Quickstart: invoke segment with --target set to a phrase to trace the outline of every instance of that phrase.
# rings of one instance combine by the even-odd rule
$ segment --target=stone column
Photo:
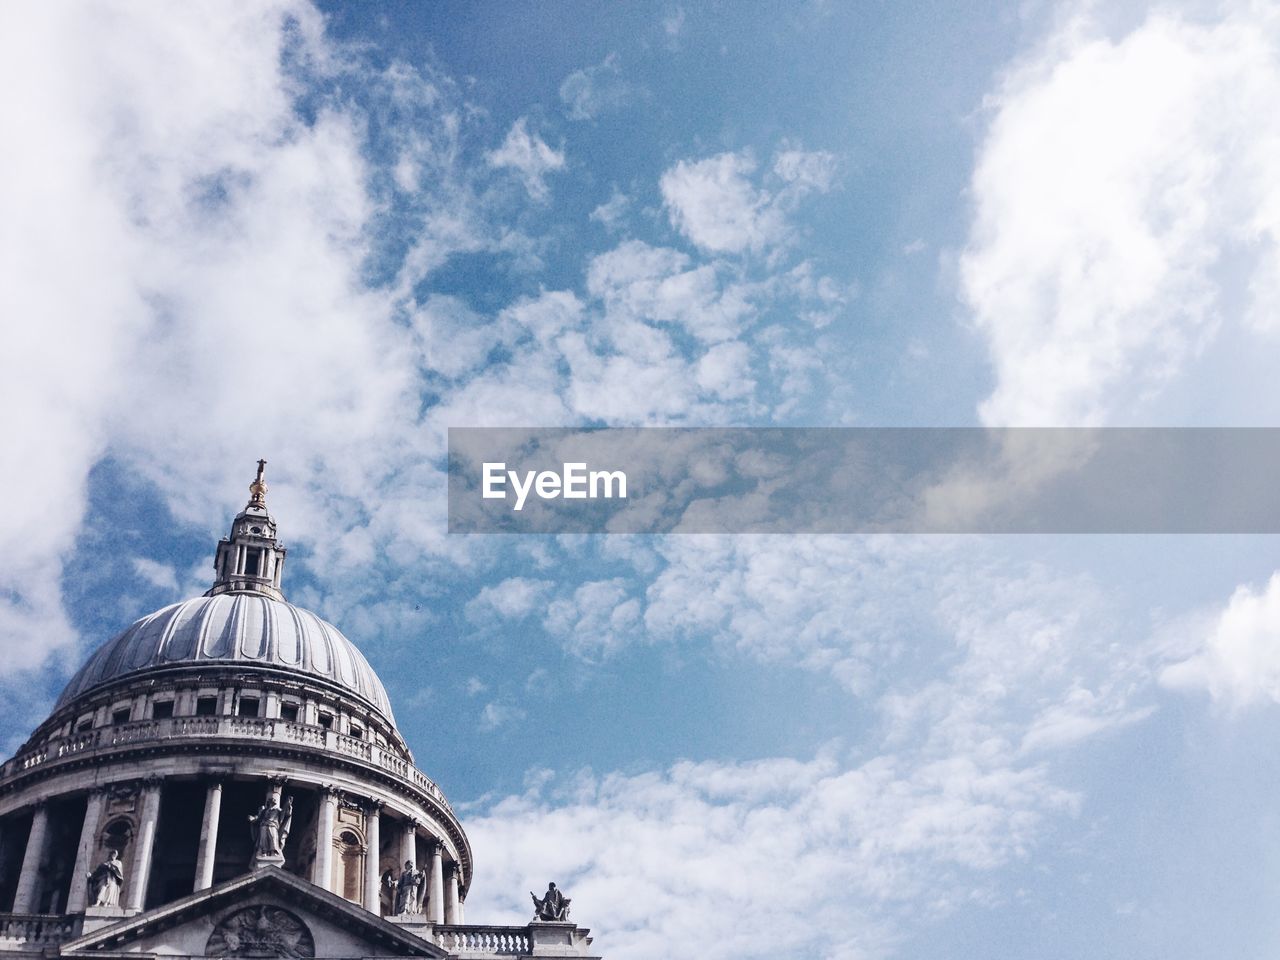
[[[376,915],[381,915],[380,835],[380,815],[383,804],[377,800],[371,800],[366,807],[366,837],[367,847],[365,865],[364,907]]]
[[[73,868],[67,903],[67,913],[80,913],[87,907],[88,886],[87,875],[95,865],[92,860],[97,844],[97,834],[105,801],[104,793],[99,789],[93,791],[88,795],[85,814],[78,846],[75,864]]]
[[[439,923],[444,922],[444,896],[442,846],[440,841],[436,840],[432,842],[430,857],[430,869],[428,891],[427,918],[430,922]]]
[[[48,828],[48,809],[42,800],[35,805],[33,816],[13,905],[13,912],[17,914],[34,912],[39,878],[39,871],[47,842]]]
[[[212,885],[215,865],[217,840],[220,818],[220,810],[223,786],[220,780],[208,785],[199,840],[194,887],[195,892],[206,889]]]
[[[138,913],[144,908],[151,865],[153,846],[159,816],[161,793],[161,782],[154,778],[147,781],[142,792],[142,807],[133,856],[129,872],[126,878],[128,885],[127,909]]]
[[[316,854],[313,871],[312,882],[326,890],[331,890],[332,876],[333,835],[337,803],[337,792],[332,786],[325,786],[322,792],[321,803],[317,819]]]
[[[402,837],[400,858],[397,864],[397,871],[402,869],[404,862],[410,862],[416,867],[416,831],[419,822],[415,819],[411,819],[405,823]]]
[[[459,914],[459,873],[460,867],[458,863],[454,862],[449,864],[445,889],[444,924],[457,924],[461,922],[458,918]]]
[[[268,798],[274,798],[277,804],[283,806],[283,789],[288,780],[287,776],[281,775],[274,775],[269,778],[268,787]]]

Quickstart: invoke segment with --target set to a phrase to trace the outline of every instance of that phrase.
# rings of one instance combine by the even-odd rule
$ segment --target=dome
[[[58,701],[59,708],[94,688],[136,674],[178,666],[222,665],[264,668],[299,673],[327,681],[368,702],[394,724],[389,699],[381,682],[359,650],[338,629],[312,612],[263,594],[225,593],[178,602],[145,616],[100,648],[71,679]]]

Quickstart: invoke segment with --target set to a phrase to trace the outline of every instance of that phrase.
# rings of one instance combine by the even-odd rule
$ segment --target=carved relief
[[[315,958],[314,937],[301,919],[286,910],[265,904],[247,907],[236,911],[223,918],[216,926],[206,945],[205,956],[211,958]]]
[[[134,812],[137,808],[138,789],[136,784],[113,784],[108,789],[107,811],[109,814]]]
[[[353,800],[344,797],[339,800],[337,815],[338,822],[347,823],[358,826],[363,826],[364,816],[364,809],[363,805]]]

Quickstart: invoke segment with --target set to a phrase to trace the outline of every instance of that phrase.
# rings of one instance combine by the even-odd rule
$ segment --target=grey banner
[[[449,433],[449,532],[463,533],[1280,533],[1280,428],[606,428],[450,428]]]

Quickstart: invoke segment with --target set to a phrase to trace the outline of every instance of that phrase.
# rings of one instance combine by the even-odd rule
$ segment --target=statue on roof
[[[567,920],[571,900],[565,897],[561,891],[557,889],[556,885],[553,881],[549,886],[543,898],[539,898],[531,891],[529,891],[535,907],[535,920],[563,922]]]

